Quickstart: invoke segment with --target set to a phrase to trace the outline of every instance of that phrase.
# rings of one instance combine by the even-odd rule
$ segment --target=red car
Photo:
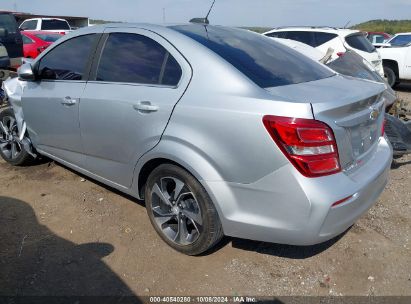
[[[375,43],[383,43],[392,37],[392,36],[386,33],[382,32],[368,32],[367,35],[368,33],[367,37],[370,42],[374,44]]]
[[[23,31],[21,32],[23,40],[24,56],[26,58],[35,58],[49,46],[64,35],[57,33],[53,33],[42,31]]]

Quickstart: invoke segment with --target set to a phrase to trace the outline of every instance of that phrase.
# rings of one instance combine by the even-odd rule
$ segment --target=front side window
[[[167,50],[155,41],[145,36],[129,33],[114,33],[109,36],[104,47],[97,72],[96,80],[100,81],[146,84],[161,84],[174,86],[178,84],[182,74],[181,68],[177,62]]]
[[[96,42],[97,36],[96,34],[91,34],[73,38],[60,44],[54,48],[42,58],[38,67],[38,74],[41,79],[60,80],[81,80],[85,72],[88,60],[92,50],[93,50]]]
[[[52,19],[44,19],[46,20],[42,20],[41,30],[70,30],[70,26],[69,25],[66,21],[62,20]]]
[[[371,53],[375,51],[375,48],[370,42],[364,35],[360,33],[361,34],[350,35],[352,36],[347,36],[345,39],[349,46],[355,49],[366,52]]]
[[[273,87],[293,84],[317,80],[333,76],[335,74],[320,64],[292,49],[264,36],[244,30],[213,26],[191,25],[171,26],[171,28],[191,38],[209,49],[224,59],[242,73],[259,86],[263,88]],[[210,65],[209,69],[214,68]]]
[[[411,43],[411,35],[399,35],[395,37],[390,41],[390,43],[391,45],[396,46],[404,46],[410,43]]]
[[[286,39],[287,37],[287,32],[271,32],[273,33],[269,33],[265,35],[273,38],[281,38]]]
[[[315,45],[314,34],[313,32],[305,31],[289,31],[287,35],[287,39],[289,39],[301,42],[314,47]]]

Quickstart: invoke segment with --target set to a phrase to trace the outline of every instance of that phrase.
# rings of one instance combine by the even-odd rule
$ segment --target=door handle
[[[64,98],[61,103],[64,105],[71,106],[71,105],[75,105],[77,102],[77,100],[71,98],[71,97],[68,96]]]
[[[151,112],[155,112],[159,110],[159,107],[155,105],[152,105],[151,102],[147,101],[143,101],[141,102],[140,102],[136,105],[133,106],[134,109],[140,112],[145,113]]]

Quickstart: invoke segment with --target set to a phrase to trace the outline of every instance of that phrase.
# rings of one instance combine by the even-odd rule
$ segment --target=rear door
[[[167,41],[153,32],[141,29],[114,29],[107,29],[101,47],[101,57],[95,60],[92,76],[85,89],[80,107],[80,116],[81,134],[86,157],[86,169],[91,172],[110,181],[126,187],[131,186],[135,164],[142,155],[154,147],[158,143],[171,115],[174,107],[181,97],[188,85],[191,78],[191,68],[181,54]]]
[[[15,18],[12,14],[6,13],[0,13],[0,30],[4,30],[4,35],[0,36],[0,41],[6,48],[10,59],[20,58],[23,57],[23,43],[21,35]],[[12,59],[12,66],[17,64],[13,64],[13,60]]]

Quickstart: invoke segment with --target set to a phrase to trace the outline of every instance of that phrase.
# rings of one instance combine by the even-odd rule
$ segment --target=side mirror
[[[22,65],[21,65],[17,72],[18,74],[19,79],[25,81],[33,81],[35,80],[35,76],[31,65],[30,63],[26,63]]]

